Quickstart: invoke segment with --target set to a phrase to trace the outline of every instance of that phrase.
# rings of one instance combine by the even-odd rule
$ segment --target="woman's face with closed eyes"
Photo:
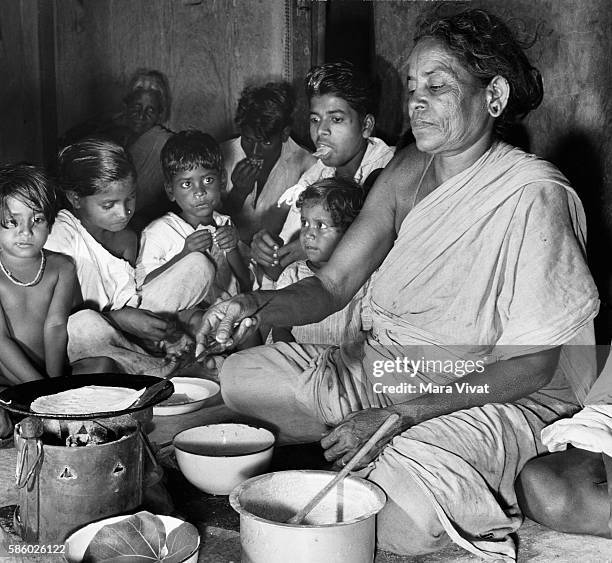
[[[409,113],[412,131],[418,148],[422,151],[432,154],[444,153],[448,155],[461,152],[473,144],[489,131],[491,117],[487,110],[486,89],[478,79],[468,72],[458,59],[443,42],[432,38],[424,38],[418,42],[410,56],[408,78]]]

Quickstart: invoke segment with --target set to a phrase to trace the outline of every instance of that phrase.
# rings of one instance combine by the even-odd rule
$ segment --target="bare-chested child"
[[[73,263],[68,257],[43,249],[56,214],[54,185],[43,170],[29,165],[0,165],[0,351],[0,388],[35,380],[65,374],[68,367],[67,354],[67,320],[74,301],[81,298]],[[5,411],[0,408],[0,439],[10,433],[12,425]],[[79,366],[78,370],[94,370],[97,365],[101,371],[105,367],[102,358]]]

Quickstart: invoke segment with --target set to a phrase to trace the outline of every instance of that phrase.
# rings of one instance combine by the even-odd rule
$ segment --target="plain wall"
[[[165,73],[171,85],[173,102],[169,125],[174,131],[190,127],[202,129],[218,137],[226,138],[234,132],[233,117],[239,94],[245,84],[252,80],[279,79],[283,77],[285,50],[285,0],[56,0],[56,40],[58,124],[59,133],[94,114],[121,109],[121,101],[131,74],[140,67],[154,68]]]
[[[0,5],[0,158],[2,162],[26,161],[39,162],[42,151],[41,81],[39,60],[38,9],[36,0],[2,0]]]

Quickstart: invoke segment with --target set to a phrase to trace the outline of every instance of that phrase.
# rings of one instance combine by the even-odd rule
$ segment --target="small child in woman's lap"
[[[336,177],[315,182],[303,191],[297,203],[301,213],[300,243],[308,259],[291,263],[281,274],[277,281],[276,289],[280,289],[307,277],[314,276],[324,263],[328,261],[342,237],[359,212],[365,199],[365,191],[361,186],[352,180]],[[362,318],[362,302],[366,288],[365,284],[345,308],[331,315],[322,321],[302,326],[286,327],[276,327],[272,329],[272,339],[275,343],[279,341],[318,344],[338,344],[361,339],[363,335]]]

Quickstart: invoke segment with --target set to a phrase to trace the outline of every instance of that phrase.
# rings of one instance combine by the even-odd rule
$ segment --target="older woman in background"
[[[172,133],[163,125],[169,119],[171,102],[168,80],[160,71],[141,69],[134,73],[128,85],[128,93],[124,99],[125,107],[125,123],[128,132],[122,143],[127,149],[133,161],[136,172],[136,189],[137,193],[135,214],[132,223],[132,228],[139,231],[153,219],[161,216],[171,207],[164,190],[164,178],[160,161],[161,150]]]
[[[75,126],[68,130],[59,142],[60,147],[65,147],[86,138],[96,137],[113,141],[128,150],[136,171],[136,184],[137,194],[135,212],[130,226],[136,231],[141,231],[151,220],[160,216],[168,210],[170,205],[164,190],[164,179],[160,162],[161,149],[172,133],[163,125],[169,118],[171,105],[169,84],[164,74],[156,70],[140,69],[133,73],[128,83],[127,92],[123,99],[124,107],[121,112],[110,115],[97,116]]]
[[[592,320],[598,311],[598,296],[584,258],[585,217],[577,195],[556,167],[505,143],[498,134],[504,125],[538,107],[544,93],[539,72],[530,63],[505,23],[478,9],[421,23],[408,64],[409,117],[416,144],[401,151],[384,170],[366,200],[365,206],[317,277],[308,278],[277,292],[254,292],[217,305],[205,315],[197,339],[201,349],[209,333],[226,345],[240,340],[258,322],[276,326],[313,323],[342,308],[374,271],[370,299],[373,326],[365,342],[332,347],[281,343],[236,353],[224,362],[220,374],[224,399],[231,408],[277,425],[285,441],[321,440],[327,459],[343,466],[392,412],[401,418],[363,463],[369,478],[385,490],[389,500],[377,519],[379,547],[407,555],[433,552],[452,540],[478,556],[514,560],[517,551],[512,536],[522,522],[513,481],[527,461],[545,450],[539,431],[554,420],[574,413],[594,378],[594,366],[584,347],[566,345],[593,342]]]

